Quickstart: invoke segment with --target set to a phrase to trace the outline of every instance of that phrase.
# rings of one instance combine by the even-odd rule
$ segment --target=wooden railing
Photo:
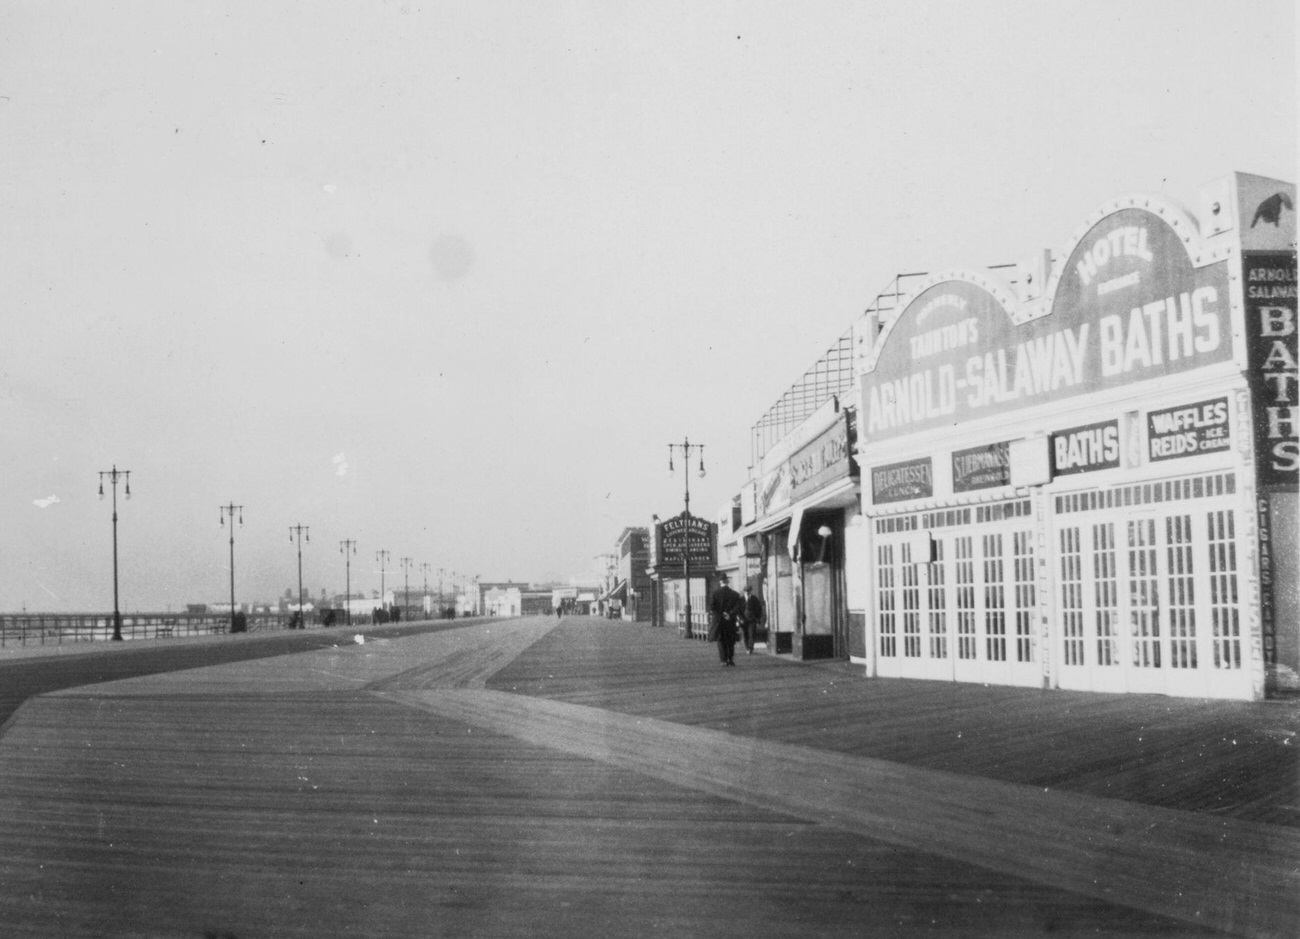
[[[111,640],[113,636],[113,614],[18,614],[0,614],[0,647],[94,642]],[[123,613],[121,623],[121,633],[124,640],[176,638],[230,633],[231,617],[228,612],[168,613]],[[245,612],[247,632],[288,629],[293,614],[275,612]],[[369,623],[371,616],[353,615],[353,625]],[[321,625],[309,612],[307,627],[317,627]],[[344,625],[340,618],[334,624]]]

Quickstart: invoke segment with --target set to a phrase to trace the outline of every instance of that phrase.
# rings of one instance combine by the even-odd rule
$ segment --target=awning
[[[766,534],[778,529],[788,522],[791,527],[791,539],[796,538],[804,511],[813,509],[839,507],[847,508],[857,504],[858,496],[858,480],[850,477],[828,486],[790,506],[738,529],[736,533],[738,537],[758,533]]]
[[[801,529],[805,506],[799,504],[792,513],[787,543],[787,552],[793,561],[797,563],[799,559]]]
[[[601,597],[601,601],[616,600],[626,603],[627,584],[627,580],[622,580],[608,592]]]

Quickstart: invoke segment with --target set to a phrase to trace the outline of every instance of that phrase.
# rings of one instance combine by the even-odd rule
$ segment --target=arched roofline
[[[897,307],[899,313],[884,324],[864,362],[863,373],[874,371],[880,354],[897,324],[915,301],[927,291],[944,283],[963,282],[982,288],[996,299],[1010,318],[1014,319],[1020,301],[1013,287],[1003,278],[990,272],[967,269],[951,269],[928,275],[900,301]]]
[[[1144,211],[1166,223],[1176,233],[1192,265],[1198,268],[1223,260],[1231,254],[1232,244],[1228,241],[1212,244],[1202,235],[1200,224],[1186,208],[1162,196],[1146,193],[1130,193],[1107,202],[1086,217],[1054,260],[1052,271],[1045,290],[1044,313],[1051,310],[1061,278],[1067,270],[1067,263],[1092,230],[1109,216],[1125,210],[1135,209]]]

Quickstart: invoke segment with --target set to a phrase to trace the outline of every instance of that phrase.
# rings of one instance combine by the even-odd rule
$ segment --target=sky
[[[691,510],[708,518],[746,482],[752,427],[900,273],[1012,263],[1065,244],[1091,213],[1122,194],[1152,192],[1195,209],[1200,186],[1233,170],[1296,180],[1296,6],[1289,0],[738,2],[411,0],[404,2],[0,2],[0,571],[0,612],[112,610],[112,487],[99,499],[100,472],[129,469],[132,498],[117,505],[121,609],[163,612],[229,598],[230,547],[219,506],[243,506],[234,541],[236,601],[268,602],[297,587],[296,524],[310,528],[302,548],[304,589],[341,593],[347,575],[340,542],[352,539],[351,588],[367,592],[429,568],[490,580],[539,581],[591,575],[624,528],[681,511],[687,479],[667,472],[670,443],[703,444],[704,479],[692,451]]]

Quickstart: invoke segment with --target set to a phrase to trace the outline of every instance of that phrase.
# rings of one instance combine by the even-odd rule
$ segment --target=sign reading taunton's
[[[1231,358],[1232,350],[1226,261],[1195,268],[1177,231],[1159,215],[1130,207],[1105,216],[1076,246],[1062,271],[1051,313],[1016,326],[1002,300],[991,289],[969,280],[947,280],[929,287],[914,298],[883,335],[874,368],[862,375],[863,401],[859,432],[868,440],[880,440],[1189,370]]]

